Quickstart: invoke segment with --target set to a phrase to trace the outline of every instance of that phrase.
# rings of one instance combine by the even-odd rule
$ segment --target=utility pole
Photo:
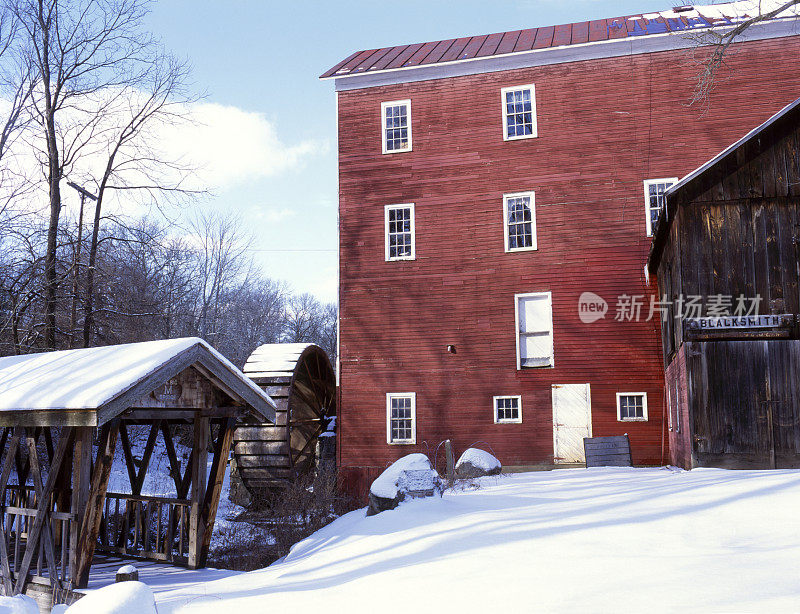
[[[93,201],[97,201],[97,197],[93,194],[84,188],[71,181],[67,181],[67,184],[78,192],[80,196],[80,204],[77,241],[73,266],[73,292],[71,312],[69,349],[75,348],[75,329],[77,322],[77,304],[79,287],[79,271],[82,242],[82,233],[83,225],[84,205],[87,198]]]

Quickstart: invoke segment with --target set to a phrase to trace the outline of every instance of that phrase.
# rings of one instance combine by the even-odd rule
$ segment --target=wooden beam
[[[88,501],[91,478],[92,458],[92,443],[93,427],[76,427],[72,460],[72,477],[71,512],[73,517],[70,529],[69,544],[69,572],[72,588],[76,588],[75,581],[77,570],[77,560],[78,544],[83,518]]]
[[[10,596],[13,590],[9,559],[7,549],[7,538],[4,523],[0,524],[0,553],[0,575],[2,575],[2,581],[6,596]],[[0,495],[4,494],[20,440],[20,434],[15,434],[11,439],[10,443],[3,459],[2,468],[0,472]]]
[[[72,580],[78,588],[87,588],[89,573],[99,532],[109,477],[114,458],[114,454],[119,431],[119,423],[115,420],[103,427],[100,439],[100,445],[94,467],[89,494],[89,498],[81,525],[81,531],[77,551],[77,558],[76,573]]]
[[[14,589],[17,594],[21,592],[27,579],[27,575],[31,565],[41,531],[49,510],[50,496],[58,476],[61,464],[66,454],[72,435],[72,429],[65,429],[66,432],[62,432],[47,479],[39,497],[36,516],[32,527],[29,531],[26,547]]]
[[[206,489],[209,424],[209,418],[197,418],[194,423],[194,430],[193,453],[191,461],[191,506],[190,515],[188,565],[192,570],[200,566],[200,558],[205,528],[203,524],[202,509]]]
[[[42,543],[48,568],[49,581],[55,598],[58,598],[63,588],[62,582],[63,578],[59,578],[58,573],[59,568],[55,556],[55,545],[53,533],[53,527],[50,522],[52,517],[50,497],[44,493],[38,456],[37,439],[28,438],[29,457],[34,488],[38,502],[38,508],[44,506],[46,510],[45,519],[37,540]],[[28,546],[32,540],[36,541],[37,537],[28,533]],[[20,568],[20,577],[27,576],[27,572]],[[70,438],[71,433],[62,433],[62,437]],[[60,467],[53,470],[60,472]],[[52,482],[55,485],[57,479]]]
[[[121,422],[119,425],[119,438],[123,451],[123,456],[125,461],[129,479],[129,482],[132,488],[136,481],[136,469],[134,463],[129,439],[127,431],[127,426],[125,422]]]
[[[205,567],[207,560],[218,506],[232,441],[236,420],[229,418],[222,422],[214,448],[214,455],[209,478],[210,486],[206,491],[204,499],[202,516],[203,516],[204,531],[200,550],[199,567]]]
[[[140,495],[147,470],[149,466],[152,454],[158,433],[160,420],[152,424],[143,454],[141,467],[140,465],[136,478],[136,482],[133,486],[132,491],[135,495]]]

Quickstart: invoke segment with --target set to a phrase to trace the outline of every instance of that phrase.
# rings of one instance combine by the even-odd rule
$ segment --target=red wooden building
[[[508,467],[583,461],[581,437],[629,434],[635,464],[666,462],[664,380],[655,285],[648,286],[644,266],[664,189],[800,95],[798,17],[783,17],[757,24],[733,47],[708,109],[688,105],[698,73],[696,33],[712,27],[731,27],[755,3],[739,3],[524,30],[356,52],[322,75],[335,81],[338,111],[340,208],[340,375],[339,446],[342,471],[365,478],[407,452],[431,450],[448,437],[458,450],[480,441]]]

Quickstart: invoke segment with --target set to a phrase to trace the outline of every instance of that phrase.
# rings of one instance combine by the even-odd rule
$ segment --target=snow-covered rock
[[[371,485],[369,496],[369,507],[366,515],[370,516],[397,507],[404,499],[409,497],[413,498],[438,495],[442,495],[442,487],[441,480],[437,472],[433,469],[427,456],[421,453],[414,453],[401,458],[385,470]]]
[[[39,609],[37,604],[31,597],[23,595],[18,595],[13,597],[0,596],[0,613],[5,614],[39,614]]]
[[[483,450],[475,448],[468,448],[460,457],[456,464],[455,471],[458,478],[474,478],[491,475],[496,475],[500,473],[502,468],[500,461],[493,455]]]
[[[153,592],[145,583],[134,581],[128,581],[110,585],[90,592],[67,609],[66,614],[157,614]]]

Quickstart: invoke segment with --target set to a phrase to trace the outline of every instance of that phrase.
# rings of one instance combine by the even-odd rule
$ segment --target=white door
[[[591,437],[591,409],[590,384],[574,384],[552,385],[553,422],[554,426],[554,463],[578,463],[585,462],[585,455],[583,441],[583,437]]]

